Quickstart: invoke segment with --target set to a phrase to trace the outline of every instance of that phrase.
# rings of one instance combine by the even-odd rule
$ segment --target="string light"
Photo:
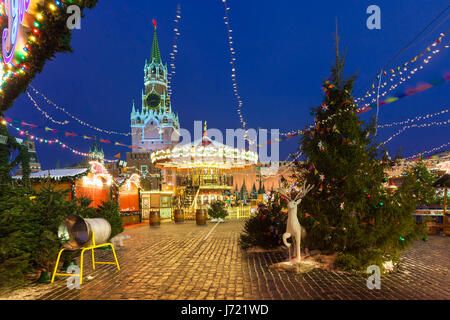
[[[445,147],[450,145],[450,141],[439,146],[426,151],[421,152],[407,158],[406,159],[406,160],[410,160],[418,157],[427,154],[437,151]]]
[[[398,122],[394,122],[387,124],[379,125],[378,128],[383,128],[396,126],[414,122],[417,121],[419,121],[423,119],[426,119],[441,115],[446,113],[450,110],[446,109],[435,113],[424,115],[426,116],[418,116],[413,119],[408,119],[404,121]]]
[[[73,132],[61,131],[47,127],[48,126],[41,126],[30,123],[21,120],[15,119],[7,118],[0,117],[0,123],[6,125],[8,122],[21,123],[22,126],[28,126],[32,129],[35,128],[39,128],[43,129],[47,132],[58,133],[63,134],[67,137],[69,136],[74,137],[78,137],[85,140],[94,140],[94,138],[85,135],[79,134]],[[118,142],[100,138],[98,140],[99,142],[111,145],[124,147],[132,149],[137,149],[141,151],[151,152],[154,150],[152,149],[139,146],[128,145]]]
[[[26,92],[28,97],[32,102],[38,111],[39,111],[49,120],[54,123],[61,125],[65,125],[69,123],[70,122],[66,120],[64,121],[58,121],[52,118],[48,113],[41,109],[37,103],[31,96],[29,93],[30,92]]]
[[[170,54],[171,63],[170,64],[170,71],[168,75],[168,95],[171,96],[172,92],[171,85],[176,72],[175,61],[176,55],[178,52],[178,38],[180,35],[180,29],[179,25],[181,18],[181,7],[179,3],[177,7],[176,17],[174,20],[175,25],[174,30],[174,35],[173,48],[171,53]]]
[[[35,93],[40,95],[46,102],[54,107],[59,110],[63,112],[73,119],[75,120],[82,125],[88,127],[97,131],[102,132],[109,134],[113,134],[126,136],[130,136],[132,134],[130,133],[125,133],[108,130],[99,128],[87,123],[76,117],[67,111],[62,107],[58,105],[45,96],[44,94],[39,91],[31,85],[30,86],[30,87]]]
[[[432,43],[421,53],[417,55],[403,64],[389,71],[391,75],[390,78],[381,85],[381,89],[388,85],[388,83],[393,82],[395,77],[399,75],[400,80],[396,84],[392,84],[381,96],[385,96],[389,92],[393,90],[403,83],[413,75],[420,69],[424,69],[424,64],[428,64],[433,57],[433,56],[442,51],[438,49],[432,51],[431,47],[435,47],[437,45],[442,42],[443,37],[445,37],[448,33],[448,29],[445,33],[441,33],[439,38]],[[376,94],[375,87],[375,82],[374,82],[364,96],[354,100],[355,103],[364,102],[366,98],[368,98]],[[416,62],[419,58],[429,53],[430,51],[432,55],[429,54],[423,61],[422,65],[419,66],[413,69],[407,74],[409,68],[408,64]],[[365,107],[376,101],[376,96],[370,102],[366,103]],[[444,45],[444,48],[449,48],[449,43]],[[385,77],[388,73],[388,71],[384,71]],[[380,74],[377,78],[380,78]]]
[[[6,81],[14,77],[26,74],[23,66],[24,61],[28,58],[29,54],[30,46],[29,48],[29,43],[36,41],[36,37],[33,35],[29,36],[24,48],[22,48],[22,53],[19,53],[17,49],[14,55],[18,55],[22,62],[18,62],[13,64],[8,62],[8,67],[11,71],[7,73],[3,70],[6,66],[3,60],[0,67],[0,90],[6,82]],[[33,24],[34,27],[31,28],[31,34],[39,35],[39,28],[41,27],[41,23],[34,21]],[[6,15],[3,1],[0,5],[0,15],[2,16]],[[39,21],[43,19],[43,13],[38,13],[35,18]]]
[[[380,144],[381,145],[379,146],[384,145],[389,142],[394,138],[401,134],[402,133],[406,130],[413,128],[421,128],[435,126],[441,126],[446,125],[450,123],[450,119],[445,121],[439,122],[434,122],[422,124],[414,124],[406,126],[405,126],[390,137],[385,141]]]
[[[224,18],[224,22],[227,32],[227,38],[229,46],[230,54],[231,76],[232,83],[233,87],[233,91],[237,101],[237,109],[239,118],[241,123],[244,130],[246,130],[246,123],[244,120],[242,113],[242,109],[243,103],[239,92],[239,88],[237,80],[236,53],[233,44],[232,30],[230,24],[228,12],[230,8],[227,4],[227,0],[221,0],[224,5],[225,9]]]
[[[75,149],[68,146],[68,145],[57,139],[51,140],[46,139],[38,137],[33,135],[34,136],[29,136],[29,139],[40,143],[51,144],[59,145],[61,148],[70,150],[74,154],[86,157],[92,156],[88,153],[81,152]],[[16,127],[9,123],[7,123],[7,125],[13,128],[17,131],[18,131],[20,135],[23,135],[29,132],[21,130],[20,128]],[[110,160],[104,159],[105,162],[109,162],[112,163],[117,161],[115,160]]]
[[[419,70],[423,69],[425,67],[422,65],[419,66],[410,71],[410,74],[405,76],[400,76],[399,80],[397,83],[393,84],[386,90],[379,96],[383,98],[387,94],[395,89],[402,84],[407,80],[411,79],[412,74],[413,75]],[[363,105],[362,108],[368,107],[370,105],[376,101],[376,100],[375,96],[374,98]],[[431,55],[424,59],[424,63],[427,64],[431,60],[433,56],[431,56]],[[435,50],[431,53],[435,54],[442,51],[438,50]],[[387,81],[393,81],[395,76],[395,74]],[[384,84],[380,87],[382,87],[386,86],[388,82],[384,82]],[[446,48],[450,47],[448,45],[444,47]],[[372,93],[376,92],[374,91],[368,96],[370,97]],[[407,69],[405,66],[404,70],[407,71]],[[399,75],[403,75],[401,71]]]
[[[292,136],[304,134],[307,130],[314,129],[317,124],[321,125],[326,123],[331,120],[335,117],[352,110],[353,108],[352,106],[344,109],[340,110],[339,111],[320,121],[315,122],[315,125],[311,125],[306,129],[294,130],[287,133],[280,133],[280,135],[288,136]]]

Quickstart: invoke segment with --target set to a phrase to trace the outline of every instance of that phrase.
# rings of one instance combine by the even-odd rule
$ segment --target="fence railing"
[[[228,210],[229,216],[228,214],[227,219],[246,219],[250,217],[251,215],[251,207],[249,206],[237,206],[235,207],[229,207]]]
[[[246,219],[250,217],[251,215],[251,206],[237,206],[235,207],[230,207],[227,209],[228,213],[227,220]],[[185,220],[195,220],[196,218],[196,209],[194,208],[184,208],[184,216]]]

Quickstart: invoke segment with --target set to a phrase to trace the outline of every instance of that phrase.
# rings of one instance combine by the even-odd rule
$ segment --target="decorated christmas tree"
[[[432,186],[433,182],[437,179],[437,175],[430,172],[426,166],[425,162],[421,159],[415,164],[416,165],[405,172],[404,173],[406,176],[404,181],[398,192],[412,195],[415,201],[419,205],[427,205],[439,202],[436,196],[437,189]]]
[[[352,91],[355,77],[343,78],[344,58],[340,57],[337,48],[336,53],[336,63],[331,70],[331,78],[325,80],[323,84],[324,97],[322,104],[310,113],[316,117],[314,127],[307,128],[301,140],[301,150],[305,157],[305,162],[297,164],[298,176],[306,170],[307,183],[316,186],[307,194],[301,203],[299,212],[300,222],[307,230],[306,244],[310,247],[330,253],[338,253],[336,265],[344,269],[362,269],[371,264],[376,264],[381,267],[384,261],[397,259],[399,252],[410,241],[419,235],[411,214],[414,208],[409,195],[389,194],[383,186],[386,177],[385,170],[395,163],[388,158],[387,154],[375,141],[375,124],[366,124],[356,115],[356,107],[353,103]]]

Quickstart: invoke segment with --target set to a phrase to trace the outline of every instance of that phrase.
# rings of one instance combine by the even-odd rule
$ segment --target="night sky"
[[[192,130],[194,120],[208,120],[208,128],[240,128],[231,82],[230,57],[224,20],[224,6],[220,0],[184,1],[175,0],[145,1],[101,0],[93,11],[87,10],[79,31],[74,29],[72,45],[74,53],[58,54],[31,83],[52,100],[83,120],[99,127],[124,132],[131,130],[129,116],[134,98],[140,108],[144,61],[150,56],[153,33],[152,18],[158,21],[158,36],[163,62],[168,63],[174,37],[174,21],[177,3],[181,4],[181,23],[172,100],[172,107],[179,114],[181,127]],[[448,5],[448,0],[342,1],[304,1],[228,0],[229,12],[237,61],[237,75],[243,104],[243,114],[249,128],[279,128],[282,132],[303,128],[313,121],[309,108],[320,105],[323,95],[321,88],[322,80],[329,76],[334,53],[335,17],[339,23],[340,48],[347,51],[346,75],[358,72],[354,97],[360,97],[368,88],[368,81],[433,19]],[[379,123],[384,124],[439,111],[448,108],[450,86],[448,82],[380,108]],[[450,142],[448,125],[421,129],[410,129],[394,139],[387,146],[392,157],[401,146],[404,157]],[[99,133],[72,121],[65,127],[46,121],[23,93],[6,114],[10,117],[61,130],[131,144],[131,138]],[[398,93],[422,83],[440,78],[449,71],[449,49],[441,48],[445,51],[435,56],[427,66],[393,93]],[[449,10],[390,66],[395,67],[421,52],[442,33],[450,27]],[[54,145],[45,145],[37,143],[38,156],[44,169],[54,168],[58,159],[61,165],[72,164],[82,158]],[[50,139],[58,138],[79,151],[87,152],[92,141],[75,138],[34,129],[31,134]],[[369,30],[366,26],[366,9],[371,3],[381,7],[381,30]],[[280,144],[281,161],[297,149],[298,137]],[[127,148],[102,144],[107,159],[120,152],[124,161]],[[59,120],[68,118],[34,95],[42,108]],[[379,140],[383,141],[402,127],[395,127],[379,130]],[[427,121],[443,121],[448,119],[448,113]],[[365,120],[374,115],[374,110],[361,116]]]

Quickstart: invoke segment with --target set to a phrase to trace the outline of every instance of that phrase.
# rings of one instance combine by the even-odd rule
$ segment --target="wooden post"
[[[447,193],[448,189],[449,188],[445,187],[444,196],[444,214],[446,214],[447,208]]]
[[[447,193],[448,189],[449,188],[445,187],[444,196],[444,209],[443,220],[444,234],[446,235],[450,235],[450,225],[449,220],[450,218],[447,214]]]

